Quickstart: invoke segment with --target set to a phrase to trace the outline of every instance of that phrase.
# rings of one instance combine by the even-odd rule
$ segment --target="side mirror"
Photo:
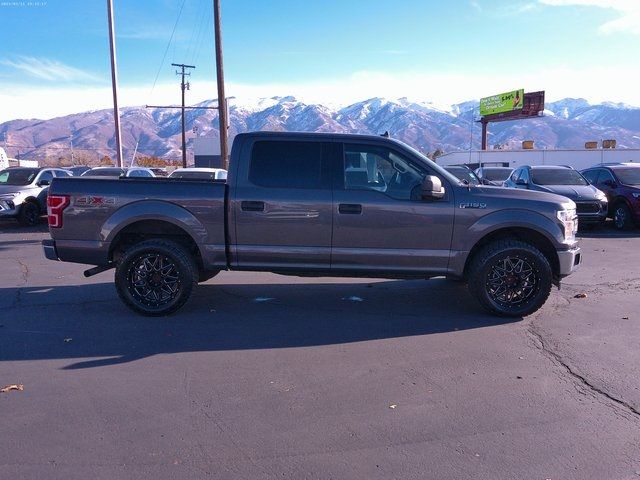
[[[528,182],[527,182],[523,179],[519,179],[516,181],[516,185],[524,186],[528,186]]]
[[[603,184],[611,188],[615,188],[617,185],[614,180],[608,179],[603,182]]]
[[[38,181],[36,185],[39,187],[49,186],[51,182],[50,181],[50,180],[43,179],[39,181]]]
[[[445,190],[442,186],[441,180],[436,176],[430,175],[426,175],[422,183],[422,191],[421,193],[422,199],[439,199],[443,198],[445,194]]]

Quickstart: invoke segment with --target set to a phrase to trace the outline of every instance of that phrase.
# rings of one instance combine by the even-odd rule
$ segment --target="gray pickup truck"
[[[88,276],[114,267],[117,291],[124,304],[144,315],[166,315],[179,309],[188,299],[195,285],[223,270],[266,271],[299,276],[336,276],[398,278],[429,278],[437,276],[466,280],[472,293],[483,307],[498,315],[525,316],[543,306],[552,288],[579,265],[582,258],[575,237],[577,222],[575,203],[564,197],[547,193],[467,185],[402,142],[382,137],[355,135],[260,132],[237,135],[234,140],[227,182],[123,178],[117,179],[55,178],[49,190],[48,209],[51,238],[42,243],[48,259],[96,265],[84,273]]]

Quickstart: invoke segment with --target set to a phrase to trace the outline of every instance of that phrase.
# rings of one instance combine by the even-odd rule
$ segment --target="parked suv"
[[[63,169],[44,168],[11,167],[0,171],[0,218],[16,218],[21,225],[30,226],[37,224],[40,216],[46,212],[46,203],[48,188],[54,177],[70,177],[71,173]]]
[[[577,213],[580,224],[602,224],[606,219],[608,208],[608,201],[604,193],[593,186],[579,172],[568,166],[523,166],[514,170],[510,177],[505,182],[505,187],[540,191],[552,193],[564,196],[573,200],[576,204]]]
[[[640,222],[640,164],[622,163],[615,165],[597,166],[581,171],[585,178],[593,185],[604,192],[609,202],[608,216],[614,219],[614,226],[619,229],[627,229]]]

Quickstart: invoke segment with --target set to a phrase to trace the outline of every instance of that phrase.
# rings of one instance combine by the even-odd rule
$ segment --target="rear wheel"
[[[192,258],[183,246],[167,240],[147,240],[130,247],[123,255],[116,268],[115,277],[116,288],[120,298],[129,308],[138,313],[149,316],[163,316],[174,312],[184,305],[190,296],[194,286],[198,279],[197,269]]]
[[[30,202],[25,202],[20,208],[18,216],[18,222],[23,226],[32,226],[36,225],[39,221],[40,213],[40,209],[37,204]]]
[[[630,229],[633,225],[633,221],[629,207],[624,203],[620,203],[615,206],[614,213],[614,224],[617,229],[622,230],[626,230]]]
[[[469,268],[468,282],[470,291],[483,307],[492,313],[501,316],[520,317],[532,314],[544,304],[549,296],[552,284],[552,271],[548,260],[537,248],[525,242],[514,240],[501,240],[488,245],[475,255]]]

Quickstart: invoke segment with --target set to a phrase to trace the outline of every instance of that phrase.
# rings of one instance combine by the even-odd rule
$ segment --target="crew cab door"
[[[383,273],[413,273],[443,272],[448,266],[454,217],[453,192],[448,182],[439,174],[447,193],[444,198],[437,200],[423,200],[420,195],[423,177],[428,174],[438,175],[424,164],[392,147],[373,144],[344,144],[334,191],[332,269],[350,271],[356,270]]]
[[[231,244],[232,262],[236,268],[275,270],[282,269],[294,269],[321,270],[330,268],[330,260],[332,225],[332,193],[328,159],[331,144],[297,138],[262,139],[258,138],[243,145],[242,158],[247,160],[240,162],[231,206],[233,217],[230,227],[235,229],[235,244]]]

